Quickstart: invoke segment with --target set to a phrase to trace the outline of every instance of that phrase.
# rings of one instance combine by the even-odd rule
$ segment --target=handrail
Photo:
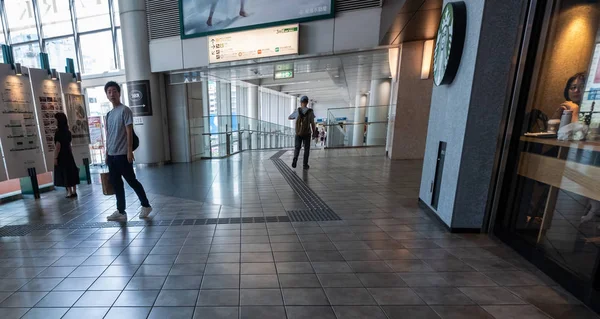
[[[330,124],[325,124],[325,126],[336,126],[340,124],[349,125],[362,125],[367,124],[365,125],[372,124],[386,124],[390,122],[386,121],[375,121],[373,122],[364,122],[358,123],[350,122],[342,123],[342,122]]]

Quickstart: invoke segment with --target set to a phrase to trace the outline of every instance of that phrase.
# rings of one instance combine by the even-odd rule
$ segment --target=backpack
[[[296,121],[296,135],[299,136],[310,136],[311,134],[311,126],[310,115],[311,115],[313,111],[312,109],[308,109],[305,115],[300,107],[297,111],[298,115]]]
[[[132,126],[132,135],[133,139],[132,144],[133,151],[135,151],[139,146],[139,139],[135,132],[134,128],[133,130],[133,124]],[[106,116],[106,121],[108,124],[108,119],[111,112],[109,111]]]

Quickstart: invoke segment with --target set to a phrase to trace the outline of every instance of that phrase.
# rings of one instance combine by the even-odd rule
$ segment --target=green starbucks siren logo
[[[466,26],[466,9],[465,2],[456,2],[448,3],[443,10],[438,30],[434,55],[434,82],[437,86],[445,84],[451,84],[458,70],[464,45]]]

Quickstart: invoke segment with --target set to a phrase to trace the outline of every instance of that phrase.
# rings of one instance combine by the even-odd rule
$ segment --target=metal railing
[[[389,106],[367,106],[365,107],[333,108],[328,110],[328,114],[326,126],[327,135],[326,148],[332,148],[364,147],[375,146],[385,146],[387,141],[388,127],[388,118]],[[361,119],[358,121],[354,120]]]
[[[222,158],[247,150],[276,149],[293,147],[295,132],[293,128],[244,116],[236,115],[225,115],[221,116],[212,116],[193,119],[190,121],[192,134],[192,151],[194,159],[200,159]]]

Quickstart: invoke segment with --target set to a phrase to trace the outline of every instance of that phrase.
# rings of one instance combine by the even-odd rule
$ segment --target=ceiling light
[[[421,78],[423,80],[429,79],[431,71],[431,66],[433,57],[434,41],[435,40],[428,40],[424,42],[423,53],[422,63]]]

